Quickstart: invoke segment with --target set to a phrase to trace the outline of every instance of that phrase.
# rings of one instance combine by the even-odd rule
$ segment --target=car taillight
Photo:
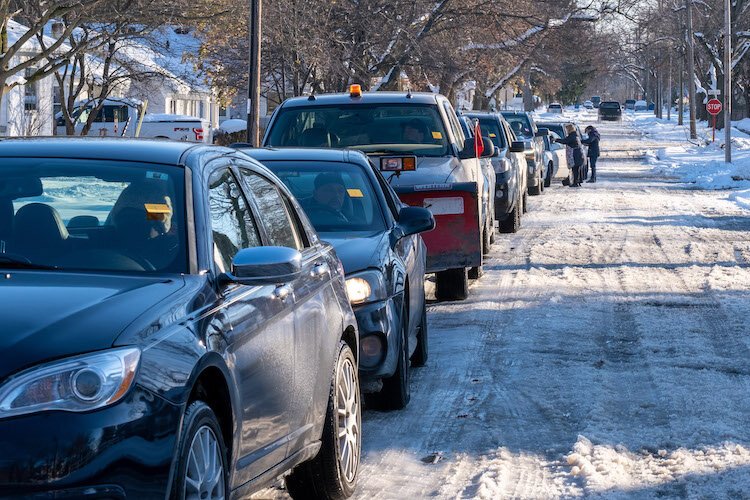
[[[201,128],[193,128],[193,131],[195,135],[195,140],[198,141],[203,141],[204,139],[204,130]]]

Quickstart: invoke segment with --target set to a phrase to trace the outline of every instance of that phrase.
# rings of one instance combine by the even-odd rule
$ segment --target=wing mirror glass
[[[257,286],[262,285],[275,285],[287,283],[295,280],[301,275],[302,269],[300,252],[293,248],[283,247],[266,246],[241,249],[232,260],[231,272],[224,273],[225,281],[247,285]]]

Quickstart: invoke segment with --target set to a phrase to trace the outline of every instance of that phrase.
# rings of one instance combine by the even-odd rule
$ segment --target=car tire
[[[522,203],[523,207],[522,209],[522,213],[528,213],[528,194],[525,192],[524,191],[522,198]]]
[[[517,205],[505,220],[501,223],[499,228],[502,233],[516,233],[520,230],[521,224],[521,211]]]
[[[408,404],[410,399],[409,356],[408,340],[409,336],[408,325],[408,312],[405,307],[402,311],[402,321],[400,345],[399,357],[396,369],[392,376],[383,379],[383,386],[380,392],[375,399],[379,402],[377,405],[380,409],[387,410],[399,410],[405,408]]]
[[[207,494],[211,498],[229,498],[228,453],[217,417],[212,409],[204,401],[193,401],[188,407],[184,416],[177,451],[178,462],[171,497],[182,500],[194,496],[200,497]],[[214,459],[219,458],[221,463],[213,461],[203,464],[198,464],[195,458],[195,447],[201,450],[208,449]],[[219,472],[218,467],[224,469]]]
[[[421,319],[417,335],[417,346],[411,358],[411,367],[422,367],[427,363],[429,352],[427,313],[426,306],[426,299],[423,304]]]
[[[543,183],[541,179],[541,175],[539,175],[539,178],[537,186],[530,186],[528,189],[528,195],[535,196],[541,195],[543,190]]]
[[[468,296],[469,289],[468,276],[468,268],[456,268],[442,271],[436,273],[436,277],[435,294],[438,301],[465,300]]]
[[[551,186],[552,178],[552,174],[554,169],[554,165],[553,163],[549,163],[548,167],[547,174],[544,181],[544,187],[549,187]]]
[[[340,341],[337,361],[333,372],[320,450],[315,458],[297,466],[285,480],[288,493],[293,499],[321,499],[338,500],[350,497],[354,493],[361,454],[361,401],[356,359],[347,343]],[[345,429],[346,433],[343,444],[338,432]],[[344,411],[346,422],[341,422],[340,410]],[[344,443],[350,454],[345,455]]]
[[[494,230],[494,228],[486,227],[483,232],[482,238],[483,254],[484,256],[490,253],[492,245],[491,238],[491,234]]]
[[[469,269],[468,274],[468,278],[472,280],[476,280],[481,278],[484,274],[483,264],[479,266],[473,267]]]

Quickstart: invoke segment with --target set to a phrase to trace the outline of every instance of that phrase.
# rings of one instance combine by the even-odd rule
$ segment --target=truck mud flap
[[[427,272],[434,272],[455,268],[480,266],[482,262],[481,230],[479,216],[478,185],[474,182],[467,183],[437,184],[393,187],[401,200],[408,205],[427,208],[433,213],[436,223],[435,230],[421,234],[427,248]]]

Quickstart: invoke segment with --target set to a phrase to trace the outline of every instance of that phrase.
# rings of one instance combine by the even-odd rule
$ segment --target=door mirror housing
[[[232,260],[231,272],[223,273],[222,280],[238,284],[254,286],[284,284],[295,280],[302,274],[301,253],[295,249],[286,247],[264,246],[262,247],[254,247],[240,250]]]
[[[510,152],[517,153],[524,153],[526,148],[525,147],[525,142],[523,141],[513,141],[510,148]]]
[[[435,220],[433,215],[428,209],[420,207],[405,207],[400,210],[398,224],[402,231],[404,236],[430,231],[435,228]]]
[[[463,149],[460,151],[459,156],[460,159],[470,159],[477,158],[475,145],[474,142],[474,138],[467,138],[464,142]]]
[[[540,129],[536,132],[535,137],[545,137],[549,136],[549,130],[547,129]]]
[[[483,146],[483,151],[481,157],[484,158],[490,158],[496,156],[496,148],[494,144],[490,138],[482,136]]]

